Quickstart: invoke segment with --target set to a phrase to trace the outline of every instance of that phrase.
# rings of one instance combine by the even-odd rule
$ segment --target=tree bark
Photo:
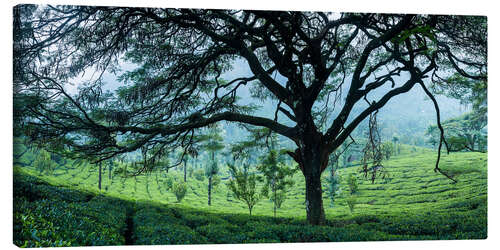
[[[306,204],[307,220],[309,224],[314,225],[325,225],[325,216],[322,197],[322,193],[321,180],[320,175],[311,175],[305,176],[306,184]]]
[[[300,169],[305,177],[306,191],[305,203],[306,207],[307,221],[310,225],[325,225],[325,216],[322,197],[321,174],[327,167],[330,152],[328,146],[325,142],[323,136],[316,129],[311,119],[310,125],[301,125],[302,140],[297,140],[296,143],[298,147],[294,152],[287,152],[298,164]]]
[[[312,140],[306,144],[302,144],[303,147],[298,149],[295,154],[303,174],[305,178],[306,190],[306,200],[305,204],[306,206],[307,222],[312,225],[325,225],[325,216],[322,197],[321,174],[327,166],[329,153],[321,142],[321,139],[317,139],[316,141]]]

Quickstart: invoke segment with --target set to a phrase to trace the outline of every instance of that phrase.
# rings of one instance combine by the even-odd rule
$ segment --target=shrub
[[[187,213],[189,214],[184,214],[182,219],[189,227],[194,228],[209,224],[229,224],[228,222],[221,218],[211,215],[201,215],[191,214]]]
[[[202,169],[198,169],[193,172],[193,176],[199,181],[203,181],[205,177],[205,173]]]
[[[158,209],[150,207],[146,207],[137,211],[134,216],[134,235],[133,233],[134,244],[141,245],[182,244],[208,243],[207,242],[206,238],[186,226],[181,224],[183,221],[177,219],[173,213],[174,210],[164,209]]]
[[[249,239],[245,233],[240,231],[242,229],[237,226],[229,224],[209,224],[196,228],[196,231],[205,236],[210,243],[214,243],[218,244],[225,243],[240,243],[244,242]]]
[[[94,203],[69,203],[59,200],[39,200],[31,203],[21,200],[15,202],[16,206],[14,210],[14,243],[19,246],[24,247],[50,247],[59,246],[120,245],[124,243],[124,238],[121,234],[125,226],[125,210],[110,204],[105,204],[104,202]]]
[[[175,181],[175,177],[174,177],[170,175],[166,176],[165,180],[166,188],[167,190],[171,190]]]
[[[351,213],[355,212],[354,211],[354,210],[356,203],[356,197],[351,195],[350,197],[346,198],[346,201]]]
[[[191,167],[187,169],[188,178],[189,177],[193,177],[194,168],[193,167],[195,166],[191,166]]]
[[[212,178],[212,188],[216,189],[215,188],[221,183],[221,178],[219,176],[215,175]]]
[[[178,202],[182,202],[181,201],[185,196],[187,192],[187,184],[184,182],[175,182],[172,187],[172,191],[175,195],[177,199]]]
[[[162,223],[158,223],[143,225],[138,226],[135,230],[136,233],[135,237],[136,239],[135,244],[142,245],[154,245],[177,244],[185,244],[206,243],[206,238],[200,235],[186,226],[182,225],[170,224]]]
[[[356,193],[358,190],[358,184],[357,179],[355,174],[351,173],[348,177],[348,184],[351,195],[352,194]]]

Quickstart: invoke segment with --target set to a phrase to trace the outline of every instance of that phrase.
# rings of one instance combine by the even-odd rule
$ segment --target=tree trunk
[[[277,210],[276,205],[276,191],[274,197],[275,195],[274,206],[273,210],[274,208],[274,216],[276,219],[276,208]]]
[[[187,160],[185,160],[184,163],[184,182],[187,182]]]
[[[211,203],[211,197],[212,181],[212,176],[209,176],[208,183],[208,204],[210,207]]]
[[[305,201],[307,218],[308,223],[312,225],[325,225],[325,216],[322,197],[321,174],[328,164],[328,159],[329,153],[323,149],[322,143],[317,143],[315,144],[311,143],[301,149],[298,149],[295,154],[302,172],[304,174],[306,187],[306,203]]]
[[[309,224],[316,225],[321,225],[325,224],[325,217],[322,197],[322,193],[321,180],[320,175],[310,175],[305,177],[306,183],[306,204],[307,220]]]
[[[99,163],[99,173],[98,182],[98,186],[99,190],[101,190],[102,176],[102,165],[103,164]]]
[[[108,179],[110,179],[111,181],[112,177],[112,164],[113,163],[109,164],[108,169]]]
[[[273,178],[272,185],[272,191],[274,196],[273,207],[274,217],[276,217],[276,206],[277,198],[276,200],[277,195],[276,194],[275,181]]]

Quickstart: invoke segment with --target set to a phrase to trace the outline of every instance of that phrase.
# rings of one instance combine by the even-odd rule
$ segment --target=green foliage
[[[487,137],[484,128],[487,124],[487,118],[485,110],[483,112],[479,111],[475,111],[453,118],[447,120],[441,123],[444,130],[446,140],[449,146],[451,151],[486,151],[487,147]],[[434,145],[439,144],[440,135],[440,131],[437,125],[432,125],[428,127],[427,134],[429,137],[428,142]]]
[[[238,232],[239,230],[238,226],[224,223],[220,224],[210,224],[201,226],[195,229],[197,232],[206,237],[208,241],[216,244],[231,243],[240,243],[246,240],[246,236],[242,233]]]
[[[238,202],[226,202],[227,185],[219,185],[220,191],[212,197],[217,200],[210,208],[205,202],[206,188],[205,184],[192,179],[188,192],[181,203],[166,203],[165,200],[176,200],[173,192],[158,192],[158,186],[164,191],[166,176],[178,176],[181,172],[174,170],[164,177],[164,172],[152,173],[146,185],[148,176],[144,175],[125,179],[117,178],[112,182],[102,182],[110,187],[105,195],[94,197],[96,176],[94,167],[64,170],[58,167],[52,175],[37,175],[38,171],[32,166],[15,168],[14,183],[14,213],[17,218],[14,222],[15,239],[29,239],[27,246],[64,245],[72,239],[59,233],[63,228],[72,227],[73,232],[78,232],[74,225],[57,228],[47,223],[55,219],[45,217],[39,212],[35,217],[45,218],[43,223],[22,224],[20,217],[28,215],[27,209],[20,210],[21,205],[30,209],[35,206],[49,210],[68,203],[81,209],[66,206],[58,212],[72,214],[71,223],[80,223],[79,213],[85,214],[92,223],[78,236],[79,244],[72,241],[71,245],[92,245],[99,241],[91,232],[100,232],[101,228],[96,222],[110,228],[119,227],[118,234],[121,238],[116,245],[124,244],[125,227],[126,223],[125,208],[133,219],[132,244],[200,244],[220,242],[229,243],[275,242],[354,241],[458,239],[481,239],[487,237],[487,154],[463,152],[444,155],[441,162],[444,170],[460,174],[460,181],[455,184],[432,171],[436,157],[432,151],[416,147],[417,153],[410,153],[410,146],[401,144],[401,155],[394,156],[386,164],[391,167],[392,182],[386,184],[374,183],[358,178],[358,191],[355,195],[354,210],[351,214],[348,202],[351,196],[347,181],[340,182],[341,191],[335,201],[343,206],[326,207],[327,225],[313,227],[305,225],[305,214],[300,208],[304,202],[302,174],[296,174],[293,179],[298,184],[290,189],[285,209],[281,209],[280,216],[275,219],[271,216],[272,202],[261,202],[255,205],[249,217],[247,207]],[[358,167],[338,169],[335,175],[345,177],[357,173]],[[29,224],[33,226],[40,241],[34,240]],[[148,198],[146,191],[147,184],[153,196]],[[87,212],[89,205],[96,208],[94,212]],[[120,197],[129,201],[107,198],[112,196]],[[79,192],[75,188],[90,190],[89,192]],[[19,240],[15,244],[22,245],[26,240]],[[155,175],[159,180],[158,184],[154,180]],[[20,228],[26,228],[21,235]],[[106,233],[101,237],[111,237]],[[84,236],[90,236],[86,242]],[[260,192],[260,185],[255,187]],[[223,178],[222,183],[229,182]]]
[[[354,211],[355,206],[357,201],[357,199],[355,195],[350,195],[346,200],[346,202],[348,206],[351,213],[355,212]]]
[[[203,181],[205,177],[205,171],[201,169],[198,169],[193,172],[193,177],[194,175],[195,179],[199,181]]]
[[[352,173],[350,173],[347,179],[348,189],[349,187],[350,193],[350,194],[354,194],[358,192],[358,189],[359,187],[357,179],[356,174]]]
[[[216,189],[215,188],[221,183],[221,178],[219,176],[215,175],[212,178],[212,188]]]
[[[232,179],[229,180],[228,187],[237,199],[243,201],[247,204],[249,210],[249,214],[251,215],[253,207],[260,201],[261,197],[257,190],[256,186],[257,182],[257,175],[249,173],[248,165],[244,164],[243,170],[238,169],[234,164],[228,164]]]
[[[197,228],[204,225],[211,224],[227,224],[229,223],[225,220],[219,217],[213,216],[209,216],[197,214],[185,213],[183,216],[182,220],[191,228]]]
[[[433,87],[435,92],[439,94],[444,94],[449,97],[454,98],[458,100],[463,104],[469,105],[472,104],[473,109],[477,112],[486,112],[487,98],[487,82],[479,80],[474,80],[467,78],[463,76],[458,73],[454,73],[447,80],[447,84],[434,85]]]
[[[120,245],[124,243],[124,238],[121,233],[125,227],[125,209],[118,200],[98,196],[88,202],[82,201],[77,197],[86,197],[86,194],[80,194],[76,191],[64,191],[57,188],[40,183],[25,183],[31,179],[17,175],[15,189],[30,185],[32,193],[40,193],[40,196],[15,196],[14,201],[14,243],[21,247],[55,247],[59,246]],[[23,192],[14,191],[19,195]],[[60,195],[66,193],[65,197]]]
[[[263,159],[261,164],[257,166],[257,170],[259,171],[264,175],[265,181],[264,185],[262,189],[262,195],[270,198],[273,202],[276,208],[280,208],[282,204],[286,199],[286,195],[289,190],[294,184],[292,177],[296,172],[298,168],[292,168],[287,166],[280,163],[279,162],[278,152],[272,148],[267,155]]]
[[[165,179],[166,190],[171,190],[173,187],[175,181],[176,181],[175,177],[171,175],[167,175]]]
[[[35,168],[39,170],[40,174],[45,173],[49,174],[53,172],[55,167],[55,163],[52,160],[51,154],[48,152],[42,149],[40,149],[36,155],[36,157],[34,163]]]
[[[172,187],[172,191],[175,195],[177,199],[178,202],[182,202],[181,201],[185,196],[187,192],[187,188],[188,188],[187,184],[184,182],[178,181],[180,182],[175,182]]]
[[[219,168],[218,164],[216,160],[215,160],[210,163],[206,165],[205,172],[205,176],[209,177],[209,178],[214,176],[218,174],[219,172]]]
[[[195,171],[193,167],[193,166],[187,169],[188,178],[189,177],[193,177],[194,171]]]
[[[394,144],[388,141],[387,141],[382,144],[381,149],[382,152],[385,157],[386,160],[389,160],[391,156],[395,153],[394,146]]]
[[[140,245],[154,245],[177,244],[183,244],[206,243],[206,238],[194,231],[186,225],[182,225],[182,221],[175,217],[175,215],[169,211],[164,209],[146,208],[142,208],[136,212],[133,220],[134,228],[134,233],[133,235],[134,243]]]
[[[334,175],[331,175],[326,179],[328,184],[328,189],[329,197],[331,201],[332,206],[333,205],[336,199],[334,198],[340,193],[341,189],[341,187],[340,189],[342,179],[341,178],[338,174]]]

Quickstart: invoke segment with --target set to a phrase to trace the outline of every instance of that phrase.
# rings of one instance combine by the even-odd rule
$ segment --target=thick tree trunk
[[[315,144],[311,142],[311,143],[304,146],[298,149],[291,156],[299,163],[299,166],[305,178],[306,190],[306,202],[305,200],[307,219],[308,223],[312,225],[325,225],[325,216],[322,197],[321,174],[327,166],[329,153],[326,151],[320,142]]]
[[[211,197],[212,181],[212,176],[209,176],[208,183],[208,204],[210,207],[211,203]]]
[[[314,225],[321,225],[325,224],[325,216],[322,197],[322,193],[321,180],[320,175],[310,175],[305,177],[306,183],[306,204],[307,220],[309,224]]]

